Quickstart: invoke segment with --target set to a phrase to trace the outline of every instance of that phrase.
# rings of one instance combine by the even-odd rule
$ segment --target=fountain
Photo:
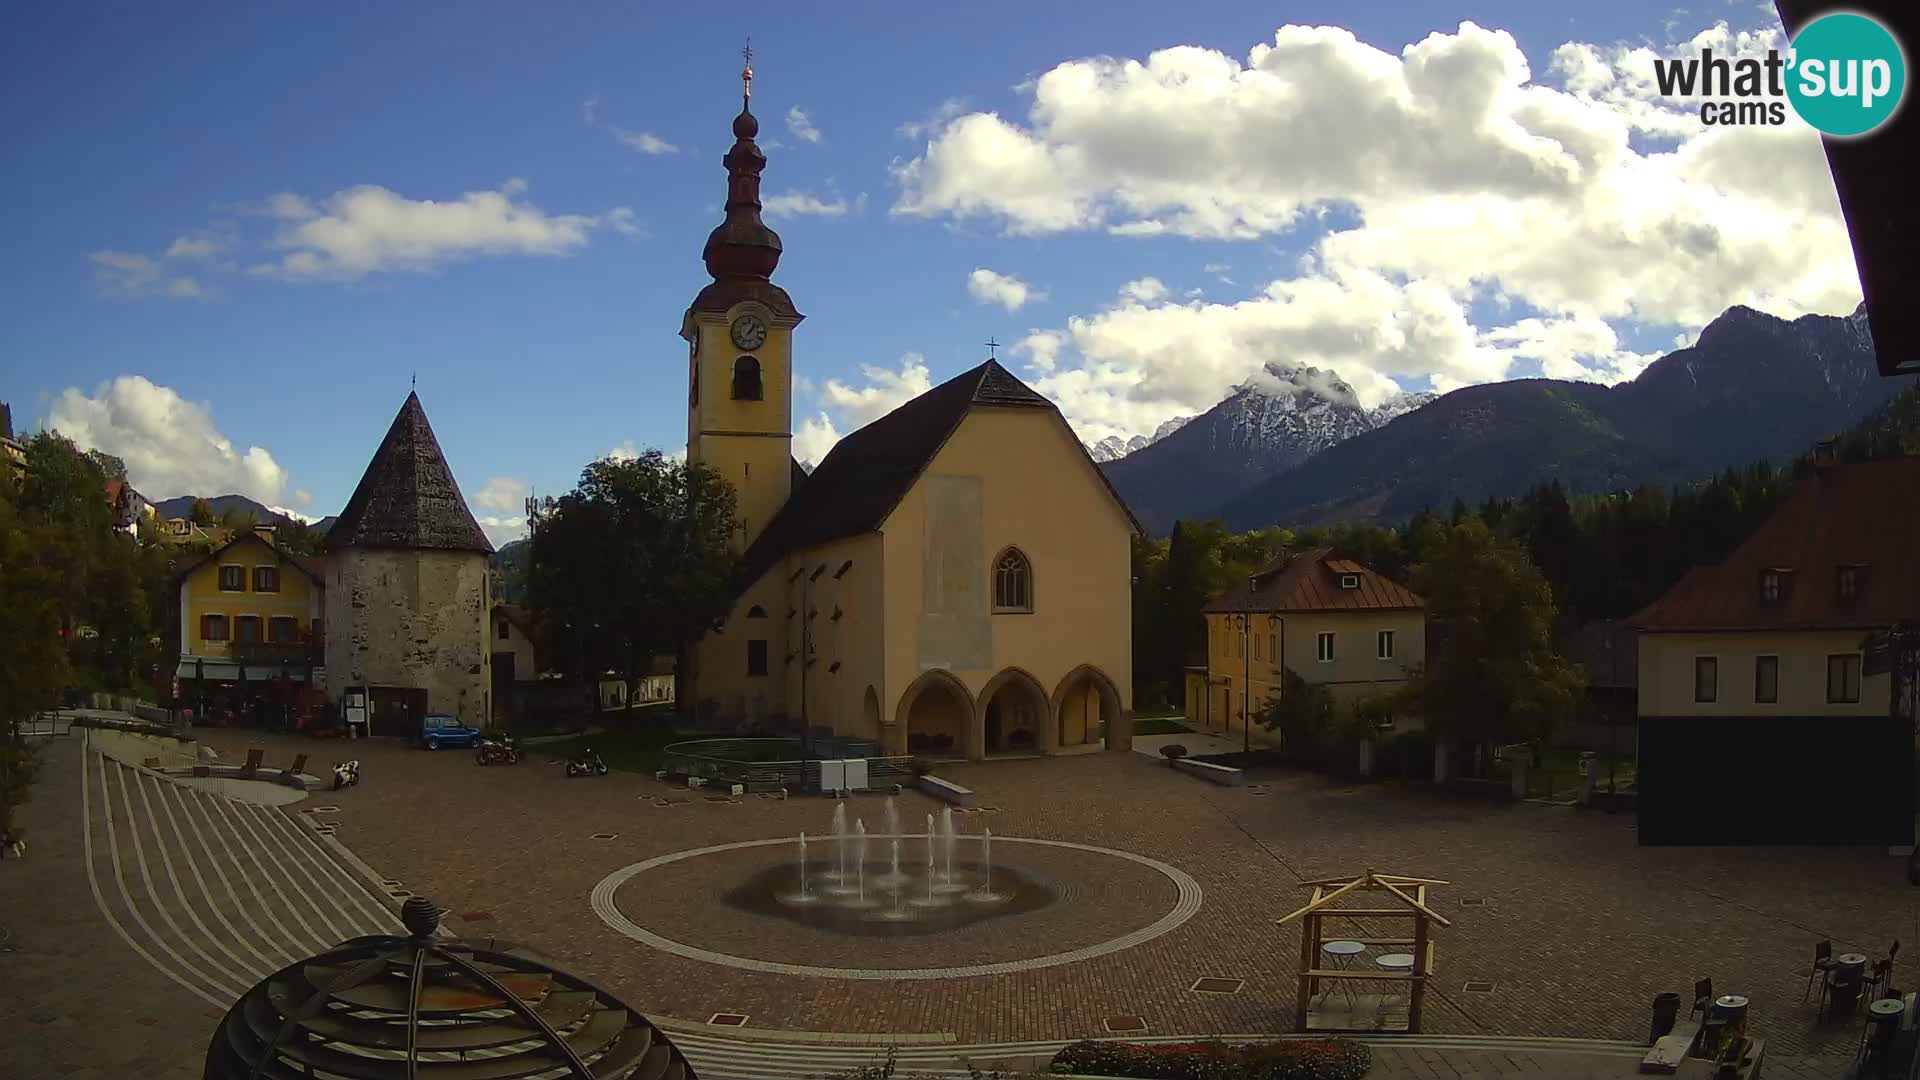
[[[799,835],[798,848],[798,870],[800,882],[800,891],[795,900],[800,903],[811,903],[814,899],[809,890],[809,881],[807,851],[807,835],[803,832]]]
[[[981,875],[978,887],[966,895],[966,899],[975,903],[996,903],[1006,898],[994,892],[992,886],[992,867],[990,846],[992,836],[990,828],[983,828],[981,836]]]
[[[845,803],[836,804],[832,819],[834,855],[825,869],[817,871],[809,857],[807,833],[798,836],[796,865],[789,873],[799,878],[797,889],[785,875],[769,879],[776,883],[767,898],[799,917],[801,911],[813,912],[804,919],[825,918],[830,925],[855,932],[916,933],[970,923],[989,910],[1004,912],[1023,909],[1026,904],[1044,901],[1044,895],[1021,885],[1019,872],[1002,869],[997,877],[991,859],[991,830],[964,837],[957,830],[952,809],[925,816],[925,834],[901,834],[898,807],[890,797],[883,808],[884,833],[869,834],[863,818],[856,818],[849,829]],[[873,874],[874,893],[868,893],[869,839],[885,839],[887,856],[884,871]],[[923,874],[902,867],[903,841],[925,839]],[[962,841],[979,841],[976,873],[956,857]],[[894,929],[883,930],[874,923],[886,924]],[[872,929],[856,930],[862,923]]]
[[[837,803],[832,818],[832,834],[835,844],[836,865],[835,878],[837,882],[844,883],[846,876],[846,809],[844,803]]]
[[[863,819],[856,821],[856,873],[858,882],[857,903],[864,908],[867,904],[864,886],[865,882],[864,870],[866,859],[867,836]]]

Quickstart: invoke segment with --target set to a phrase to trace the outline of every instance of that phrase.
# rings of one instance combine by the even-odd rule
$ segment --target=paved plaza
[[[221,1000],[293,955],[394,926],[378,877],[444,905],[453,932],[515,939],[604,984],[679,1036],[705,1071],[741,1078],[827,1072],[895,1042],[912,1069],[1036,1062],[1065,1040],[1107,1036],[1109,1018],[1139,1017],[1146,1037],[1270,1035],[1292,1027],[1299,930],[1272,922],[1306,901],[1298,881],[1370,870],[1445,879],[1430,901],[1454,926],[1440,930],[1424,1035],[1379,1042],[1374,1077],[1630,1076],[1655,991],[1687,991],[1697,975],[1752,999],[1751,1032],[1769,1040],[1769,1077],[1842,1076],[1859,1032],[1854,1023],[1816,1030],[1801,971],[1815,941],[1879,956],[1896,937],[1915,940],[1914,892],[1885,852],[1854,850],[1639,849],[1629,817],[1533,805],[1484,805],[1386,786],[1354,788],[1298,772],[1253,777],[1246,788],[1215,788],[1140,753],[981,763],[947,769],[989,809],[954,816],[962,836],[993,830],[996,861],[1048,885],[1051,904],[912,939],[831,935],[737,903],[743,881],[798,852],[790,837],[828,833],[833,800],[709,797],[629,774],[573,781],[537,754],[514,768],[477,768],[469,752],[424,753],[385,741],[332,743],[211,729],[200,735],[228,761],[263,746],[272,765],[306,752],[322,774],[336,753],[362,760],[362,786],[277,807],[243,804],[83,753],[78,736],[54,740],[28,816],[34,850],[0,874],[0,921],[13,947],[0,953],[0,1006],[48,1077],[118,1075],[134,1064],[198,1061]],[[894,804],[907,834],[942,806],[911,791]],[[848,817],[880,833],[886,800],[868,795],[848,801]],[[1239,981],[1231,994],[1192,990],[1202,976]],[[312,834],[315,819],[331,822],[344,849]],[[707,1023],[722,1012],[744,1017],[733,1030]],[[1352,936],[1391,936],[1403,930],[1381,923]]]

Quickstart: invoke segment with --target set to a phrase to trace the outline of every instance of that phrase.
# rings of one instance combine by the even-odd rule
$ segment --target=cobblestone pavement
[[[1171,862],[1205,887],[1202,911],[1168,936],[1093,960],[990,978],[903,982],[818,979],[739,970],[662,953],[613,932],[589,907],[593,886],[621,866],[689,847],[825,831],[832,803],[819,799],[709,801],[632,774],[572,781],[537,754],[515,768],[476,768],[469,753],[427,753],[378,740],[339,747],[363,760],[363,786],[337,796],[340,838],[382,872],[451,909],[453,929],[515,937],[607,983],[645,1012],[702,1023],[716,1012],[746,1013],[751,1026],[782,1030],[917,1033],[950,1041],[1065,1039],[1106,1035],[1106,1017],[1141,1016],[1151,1033],[1274,1032],[1291,1028],[1299,930],[1271,923],[1306,900],[1298,880],[1366,870],[1444,878],[1432,901],[1455,925],[1437,932],[1437,973],[1424,1022],[1427,1032],[1643,1040],[1651,995],[1664,990],[1687,992],[1698,975],[1752,999],[1752,1032],[1769,1040],[1773,1061],[1809,1055],[1833,1068],[1859,1037],[1853,1023],[1816,1030],[1801,972],[1816,940],[1877,956],[1917,923],[1913,891],[1883,851],[1852,849],[1645,849],[1635,846],[1631,817],[1532,805],[1481,805],[1388,786],[1352,788],[1307,774],[1277,773],[1235,790],[1205,784],[1136,753],[958,765],[945,772],[997,810],[961,816],[961,829],[1098,844]],[[216,729],[201,734],[230,758],[261,744],[273,760],[323,744]],[[668,910],[684,935],[688,896],[625,888],[620,911],[641,924]],[[717,942],[738,937],[740,913],[702,902]],[[1239,993],[1212,996],[1188,989],[1200,975],[1246,980]],[[902,820],[916,821],[939,804],[911,792],[900,797]],[[878,820],[881,800],[856,797],[849,814]],[[1116,937],[1139,927],[1132,915],[1109,927]],[[848,939],[846,965],[859,966],[860,940]],[[1494,983],[1492,993],[1464,992],[1467,981]],[[1032,955],[1053,951],[1053,942],[1034,940]]]

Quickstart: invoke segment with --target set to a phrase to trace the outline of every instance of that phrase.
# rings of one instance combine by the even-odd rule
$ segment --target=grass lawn
[[[1136,717],[1133,723],[1133,735],[1143,735],[1176,734],[1190,732],[1190,728],[1177,718],[1178,714],[1172,714],[1168,716]]]
[[[652,773],[662,768],[664,746],[692,737],[677,732],[672,725],[674,714],[669,706],[649,706],[633,710],[625,714],[606,714],[599,721],[607,730],[600,734],[576,736],[565,740],[525,747],[529,752],[562,760],[569,759],[590,748],[598,752],[610,769]]]
[[[1578,770],[1579,751],[1570,749],[1548,749],[1543,752],[1542,759],[1529,774],[1530,794],[1535,797],[1569,797],[1577,794],[1582,786]],[[1624,755],[1614,762],[1613,777],[1616,787],[1622,789],[1632,787],[1636,777],[1635,761],[1629,756]],[[1603,751],[1594,758],[1592,766],[1596,771],[1596,790],[1604,792],[1607,788],[1607,756]],[[1494,771],[1500,779],[1510,774],[1505,765]]]

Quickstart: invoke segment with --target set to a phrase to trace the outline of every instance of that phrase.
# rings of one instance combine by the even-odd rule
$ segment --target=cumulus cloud
[[[552,214],[515,197],[525,193],[525,181],[511,180],[496,191],[469,192],[451,201],[414,200],[377,185],[363,185],[333,194],[320,205],[292,192],[275,195],[269,203],[269,212],[282,223],[275,244],[287,252],[279,261],[255,266],[254,271],[293,280],[354,280],[371,273],[430,270],[455,261],[485,255],[566,255],[586,245],[593,229],[604,226],[623,232],[638,231],[630,208],[617,208],[605,215]]]
[[[1046,293],[1035,289],[1014,275],[1003,274],[987,268],[977,268],[968,275],[967,286],[970,295],[979,303],[987,304],[998,303],[1009,312],[1014,312],[1030,302],[1045,299]]]
[[[678,152],[678,147],[662,138],[650,132],[629,130],[616,127],[611,129],[617,141],[631,149],[650,156],[674,154]]]
[[[208,295],[205,288],[194,276],[176,274],[159,259],[141,254],[101,249],[90,254],[96,284],[103,294],[129,298],[156,296],[178,299],[200,299]]]
[[[803,142],[816,143],[822,141],[823,136],[804,111],[796,106],[789,109],[786,118],[786,126],[790,135]]]
[[[280,503],[287,474],[265,447],[238,448],[214,424],[211,405],[186,401],[171,387],[156,385],[141,375],[123,375],[98,386],[91,395],[71,386],[53,400],[45,424],[86,449],[97,449],[123,459],[133,485],[154,501],[184,494],[207,495],[238,493],[270,506]]]
[[[527,538],[530,534],[530,527],[524,514],[516,515],[483,515],[476,515],[475,519],[496,549],[514,541]]]
[[[499,511],[524,510],[524,500],[532,488],[527,481],[507,476],[489,477],[484,487],[470,498],[474,506],[485,509]]]
[[[896,369],[864,364],[861,370],[866,385],[857,386],[835,379],[826,381],[812,395],[820,407],[816,413],[802,418],[795,431],[793,452],[797,460],[810,469],[821,461],[842,436],[884,415],[932,387],[930,373],[923,356],[917,353],[908,353],[901,356]]]
[[[1071,59],[1037,77],[1024,116],[958,111],[933,123],[919,153],[894,165],[897,216],[986,221],[1015,236],[1081,231],[1263,244],[1287,237],[1291,267],[1233,301],[1170,300],[1163,283],[1131,282],[1112,306],[1030,333],[1017,350],[1085,439],[1150,432],[1161,421],[1205,409],[1271,363],[1333,369],[1370,402],[1408,383],[1443,390],[1538,369],[1559,377],[1618,381],[1650,359],[1621,345],[1625,335],[1687,333],[1737,302],[1785,316],[1852,311],[1861,293],[1818,136],[1796,120],[1778,129],[1703,126],[1695,102],[1667,102],[1652,84],[1652,58],[1712,47],[1717,54],[1749,54],[1779,42],[1779,30],[1741,31],[1722,24],[1670,46],[1570,42],[1550,51],[1537,71],[1510,34],[1466,22],[1390,53],[1335,27],[1284,26],[1240,57],[1184,45],[1136,59]],[[1229,285],[1224,260],[1204,269]]]
[[[849,213],[849,203],[845,198],[837,196],[827,198],[808,192],[792,190],[762,198],[765,215],[776,218],[808,216],[827,217],[843,217]]]

